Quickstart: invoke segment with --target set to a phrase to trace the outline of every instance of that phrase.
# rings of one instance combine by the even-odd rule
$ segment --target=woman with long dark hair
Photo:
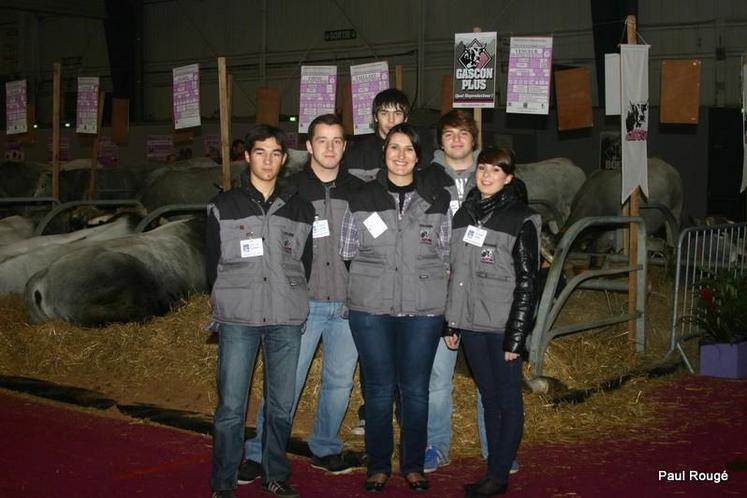
[[[523,415],[521,355],[532,324],[537,295],[536,281],[539,265],[540,216],[527,206],[513,182],[515,167],[513,152],[503,149],[487,149],[477,156],[476,185],[454,217],[451,241],[451,275],[446,315],[447,322],[453,334],[446,337],[448,346],[456,348],[460,340],[483,401],[488,447],[488,466],[485,478],[465,486],[465,497],[495,496],[506,492],[509,473],[522,435]]]
[[[340,254],[350,265],[348,288],[349,323],[358,352],[364,380],[363,384],[366,427],[365,438],[369,469],[364,489],[374,492],[382,491],[390,475],[393,444],[392,413],[395,394],[398,398],[401,432],[400,471],[411,489],[422,492],[430,487],[423,473],[423,461],[426,444],[429,376],[443,325],[448,275],[448,253],[450,230],[449,195],[437,185],[429,186],[416,168],[420,158],[420,141],[415,129],[406,122],[393,127],[386,136],[383,149],[386,168],[380,170],[376,179],[366,184],[350,199],[341,232]]]

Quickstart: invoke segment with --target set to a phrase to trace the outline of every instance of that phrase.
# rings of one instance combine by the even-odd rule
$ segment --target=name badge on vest
[[[457,211],[458,211],[460,207],[460,204],[459,200],[451,200],[450,203],[449,208],[452,216],[454,216]]]
[[[387,226],[380,216],[376,213],[371,214],[367,219],[363,221],[364,226],[366,227],[371,235],[374,239],[378,238],[381,234],[387,230]]]
[[[485,240],[487,234],[487,230],[471,225],[469,225],[467,229],[463,238],[463,241],[469,244],[473,245],[477,247],[482,247]]]
[[[324,219],[322,220],[314,220],[312,228],[312,238],[316,239],[330,236],[330,232],[329,227],[328,220]]]
[[[244,258],[263,256],[263,242],[261,238],[251,238],[251,239],[240,240],[240,245],[241,257]]]

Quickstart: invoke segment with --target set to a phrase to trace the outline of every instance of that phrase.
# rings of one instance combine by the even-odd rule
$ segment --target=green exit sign
[[[339,30],[332,30],[324,32],[324,41],[334,41],[349,40],[356,39],[357,35],[356,31],[353,29],[343,29]]]

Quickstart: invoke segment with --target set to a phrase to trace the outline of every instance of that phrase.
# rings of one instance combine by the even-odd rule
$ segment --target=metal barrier
[[[60,205],[60,201],[53,197],[0,197],[0,205],[37,204],[47,203]]]
[[[684,318],[692,315],[696,303],[695,299],[700,280],[717,270],[734,271],[741,275],[747,275],[747,223],[739,223],[702,227],[693,227],[686,229],[680,234],[677,249],[676,272],[674,290],[674,301],[672,311],[671,336],[670,348],[666,355],[665,359],[677,350],[690,373],[696,373],[682,345],[683,341],[699,336],[701,332],[697,326]]]
[[[555,222],[555,227],[552,231],[556,234],[565,221],[561,216],[561,215],[554,205],[550,202],[546,200],[542,199],[533,199],[528,201],[528,205],[537,211],[536,207],[541,206],[551,212],[554,220],[542,220],[549,225],[551,222]]]
[[[143,209],[145,209],[139,201],[130,199],[121,199],[119,200],[83,200],[67,202],[59,205],[54,208],[41,219],[34,232],[33,236],[43,235],[44,231],[52,220],[61,213],[73,209],[77,207],[86,205],[97,206],[137,206]]]
[[[641,352],[645,350],[645,308],[647,277],[647,266],[646,229],[644,220],[640,217],[628,217],[608,216],[584,218],[573,224],[566,232],[557,246],[554,257],[539,304],[537,317],[529,341],[529,362],[534,376],[541,376],[543,371],[544,354],[551,340],[557,337],[633,320],[636,320],[636,335],[635,339],[636,351]],[[555,299],[556,290],[570,249],[578,235],[589,227],[605,225],[628,225],[637,231],[638,238],[637,257],[637,264],[597,270],[588,270],[570,279],[559,296]],[[636,312],[622,314],[617,316],[552,328],[562,309],[575,289],[581,287],[586,281],[599,282],[601,278],[614,275],[627,274],[633,271],[638,272],[636,283]]]
[[[172,204],[159,207],[151,212],[139,222],[135,229],[135,232],[142,232],[155,220],[167,213],[178,212],[195,212],[200,211],[205,212],[207,208],[207,204]]]

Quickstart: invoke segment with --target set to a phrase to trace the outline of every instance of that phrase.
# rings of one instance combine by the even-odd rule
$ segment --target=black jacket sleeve
[[[523,225],[516,241],[512,252],[516,278],[513,300],[505,330],[503,346],[504,351],[516,353],[521,353],[525,348],[526,337],[531,331],[533,325],[537,296],[537,276],[539,268],[538,239],[536,228],[531,222],[527,221]]]
[[[206,274],[208,286],[208,292],[211,291],[217,276],[217,265],[220,258],[220,236],[219,223],[215,215],[214,211],[211,210],[208,214],[206,222]]]
[[[313,239],[311,231],[308,235],[304,249],[301,259],[305,271],[306,281],[309,282],[312,269],[313,257]]]

